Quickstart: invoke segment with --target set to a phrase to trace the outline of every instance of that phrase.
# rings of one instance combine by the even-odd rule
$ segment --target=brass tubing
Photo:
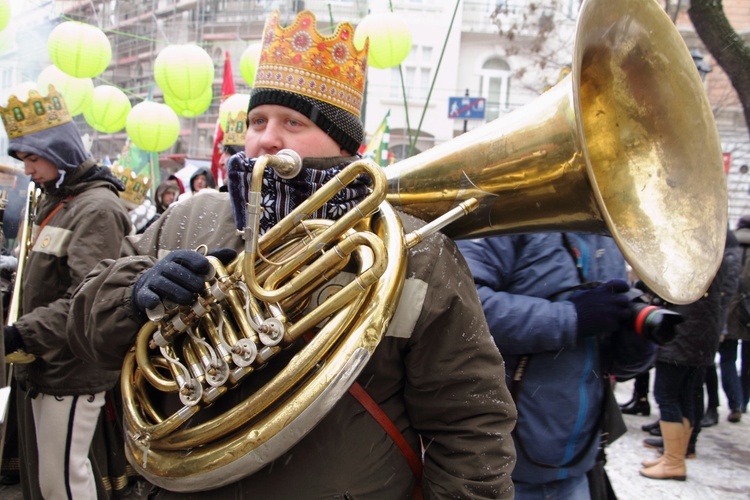
[[[280,222],[268,231],[258,242],[258,251],[263,253],[268,246],[275,243],[291,230],[302,220],[358,176],[365,173],[370,174],[373,180],[373,192],[353,210],[348,212],[323,233],[317,235],[305,246],[305,250],[299,253],[283,266],[284,271],[288,276],[341,234],[352,227],[365,216],[373,212],[386,196],[385,177],[380,167],[371,162],[361,160],[351,164],[334,178],[341,184],[333,181],[327,183]],[[245,259],[244,268],[244,278],[253,295],[266,302],[278,302],[293,294],[308,283],[297,276],[278,289],[268,290],[259,285],[255,273],[255,258]],[[259,189],[262,181],[262,169],[254,168],[252,180],[252,190]],[[246,242],[247,248],[246,253],[254,253],[255,242]],[[306,274],[308,281],[310,275]]]
[[[134,391],[136,386],[134,382],[135,358],[132,352],[126,356],[123,366],[121,381],[121,389],[123,396],[123,408],[125,420],[124,424],[129,436],[148,436],[149,440],[159,440],[181,426],[186,421],[200,409],[196,407],[183,407],[181,411],[173,414],[169,417],[155,424],[151,424],[143,419],[139,410],[135,404]],[[156,414],[155,410],[148,413]]]
[[[177,449],[194,446],[198,439],[215,440],[238,429],[252,420],[264,410],[290,390],[310,372],[336,342],[343,331],[360,313],[369,296],[365,293],[342,293],[346,288],[323,303],[319,308],[329,310],[334,308],[327,303],[338,304],[347,302],[315,337],[312,341],[303,348],[283,370],[254,394],[219,418],[174,433],[166,441],[153,445],[165,449]],[[374,255],[378,255],[381,259],[386,255],[383,248],[370,254],[357,247],[357,252],[362,262],[361,267],[370,268]],[[359,237],[351,239],[347,246],[359,247]],[[362,238],[372,244],[373,234]],[[298,335],[304,332],[298,327],[292,330]],[[373,247],[384,246],[379,240]],[[340,294],[342,298],[334,300]]]
[[[205,316],[202,322],[202,325],[210,342],[217,350],[217,354],[221,355],[220,348],[221,342],[218,329],[218,325],[211,314]],[[216,314],[221,314],[222,318],[223,332],[224,339],[230,348],[239,340],[229,318],[221,308]],[[228,363],[231,362],[231,353],[228,352],[222,355],[222,356]]]
[[[304,316],[297,322],[289,326],[287,334],[291,340],[297,339],[331,314],[359,296],[367,293],[369,288],[383,275],[387,266],[387,255],[383,242],[373,234],[368,232],[357,232],[348,235],[337,245],[341,253],[347,256],[361,246],[365,247],[372,251],[373,255],[367,258],[361,257],[364,268],[356,278],[313,310]],[[326,254],[339,254],[332,250]]]
[[[149,345],[151,338],[157,327],[153,322],[149,321],[141,327],[136,339],[135,350],[136,359],[138,366],[143,372],[144,376],[150,384],[160,391],[165,392],[176,392],[178,389],[176,382],[166,378],[159,374],[153,366],[150,359],[150,350]]]
[[[18,263],[15,273],[13,288],[7,313],[6,325],[13,325],[17,320],[20,314],[22,299],[22,290],[23,276],[27,258],[32,246],[32,229],[34,222],[35,214],[40,195],[34,182],[29,182],[27,187],[26,210],[25,218],[22,223],[18,237],[19,245]],[[5,363],[14,364],[25,364],[33,362],[37,357],[20,349],[17,351],[5,354]]]
[[[186,429],[178,430],[157,443],[152,444],[156,449],[177,450],[194,447],[202,443],[215,441],[238,430],[249,423],[268,408],[278,402],[279,398],[294,388],[298,383],[306,378],[309,372],[315,369],[324,355],[336,343],[342,331],[336,331],[333,327],[350,322],[361,313],[362,301],[358,301],[343,310],[326,325],[328,331],[321,331],[269,383],[219,417]]]
[[[193,377],[201,383],[205,382],[205,373],[204,368],[197,353],[195,351],[191,342],[184,342],[182,348],[183,355],[185,362]]]

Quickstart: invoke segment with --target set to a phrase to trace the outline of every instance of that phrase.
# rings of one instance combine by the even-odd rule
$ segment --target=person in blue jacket
[[[588,474],[595,466],[600,445],[601,419],[610,375],[631,377],[653,363],[656,345],[627,328],[631,321],[631,301],[625,294],[630,288],[626,280],[625,261],[611,237],[601,235],[564,233],[541,233],[491,237],[458,242],[459,248],[469,264],[493,338],[506,361],[506,380],[518,409],[518,421],[514,434],[518,462],[512,474],[517,499],[543,498],[548,499],[590,498]]]

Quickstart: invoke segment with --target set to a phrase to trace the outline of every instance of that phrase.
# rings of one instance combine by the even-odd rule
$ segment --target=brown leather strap
[[[386,432],[398,447],[404,456],[415,477],[416,481],[412,493],[413,500],[423,500],[423,495],[421,486],[422,480],[423,464],[421,458],[415,453],[402,434],[391,420],[382,409],[356,380],[349,388],[349,392],[365,409]],[[309,342],[313,336],[308,332],[302,336],[305,342]]]
[[[46,225],[57,212],[62,209],[64,205],[74,197],[74,194],[66,198],[57,205],[47,216],[44,220],[40,223],[39,228],[36,234],[38,236]],[[36,242],[36,237],[31,245]]]
[[[362,387],[359,383],[355,382],[348,391],[362,405],[387,433],[399,448],[406,459],[417,481],[417,484],[414,491],[414,498],[422,498],[421,491],[421,485],[423,466],[422,461],[408,443],[396,426],[380,407]]]

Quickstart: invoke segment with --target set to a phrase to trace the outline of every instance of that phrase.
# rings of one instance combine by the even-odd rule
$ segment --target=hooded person
[[[191,176],[189,180],[189,186],[190,190],[182,193],[177,200],[182,201],[203,192],[216,191],[216,184],[212,173],[209,168],[201,167],[196,170]]]
[[[156,191],[155,198],[155,202],[157,209],[157,214],[161,214],[177,199],[180,194],[180,188],[176,181],[169,179],[159,184]]]
[[[136,429],[129,431],[129,461],[155,486],[152,498],[218,498],[240,498],[251,492],[259,498],[409,498],[420,490],[425,498],[513,498],[510,474],[516,459],[510,434],[517,416],[505,382],[503,360],[490,335],[469,270],[452,240],[439,233],[430,233],[415,248],[390,252],[403,257],[403,283],[403,293],[385,302],[392,318],[377,317],[366,338],[374,343],[366,365],[327,379],[326,394],[337,395],[330,402],[309,405],[274,402],[265,420],[283,416],[283,428],[275,435],[260,429],[261,422],[235,429],[247,453],[240,453],[239,447],[210,442],[227,462],[220,464],[195,454],[163,473],[150,465],[173,463],[155,455],[158,443],[149,442],[147,453]],[[368,50],[354,47],[352,24],[342,23],[329,36],[318,33],[314,14],[302,10],[288,27],[281,27],[277,10],[266,23],[261,57],[248,111],[245,149],[228,160],[228,193],[210,192],[173,205],[141,236],[126,238],[120,259],[99,267],[76,293],[68,329],[77,355],[102,367],[120,367],[148,315],[168,303],[197,304],[195,294],[205,289],[212,255],[227,264],[243,247],[259,249],[243,258],[271,264],[278,260],[264,244],[291,219],[290,213],[343,172],[360,158],[355,155],[364,137],[360,116]],[[248,341],[256,347],[265,369],[240,368],[244,358],[229,357],[229,373],[243,378],[218,401],[188,420],[189,431],[200,429],[212,412],[260,397],[259,381],[281,382],[278,371],[292,370],[325,336],[321,322],[291,310],[287,302],[266,299],[257,291],[252,322],[264,333],[271,323],[285,329],[311,320],[311,327],[276,346],[266,334],[231,342],[234,354],[252,353]],[[301,222],[302,236],[318,224],[370,210],[360,206],[370,194],[369,176],[357,175],[334,195],[301,218],[311,218],[311,226]],[[340,290],[357,286],[355,262],[323,274],[292,303],[309,302],[308,310],[337,306]],[[298,176],[279,176],[270,165],[283,149],[295,151],[302,160]],[[380,209],[400,228],[392,236],[422,228],[426,223],[383,204]],[[313,379],[341,366],[328,357],[309,373]],[[173,395],[159,392],[150,402],[159,408],[178,403]],[[187,397],[198,393],[198,379],[183,387]],[[391,289],[391,278],[378,280],[377,290]],[[315,252],[334,256],[333,242]],[[210,258],[193,249],[204,244]],[[284,245],[285,251],[307,246]],[[250,178],[262,176],[261,187]],[[217,392],[206,385],[203,394]],[[152,340],[163,343],[160,332]]]
[[[66,327],[73,292],[85,277],[101,260],[116,257],[123,237],[130,231],[130,219],[117,194],[125,188],[107,167],[99,166],[86,150],[77,127],[68,113],[62,96],[50,85],[48,94],[43,96],[35,90],[29,91],[28,100],[22,103],[14,94],[0,111],[9,139],[8,154],[24,163],[25,171],[41,191],[33,216],[34,224],[28,249],[22,276],[22,299],[17,321],[3,329],[5,352],[13,352],[22,349],[36,358],[29,364],[16,366],[16,379],[28,397],[18,401],[20,406],[30,403],[34,419],[34,428],[22,432],[27,442],[34,443],[39,458],[38,471],[29,471],[31,481],[37,481],[43,498],[95,498],[97,494],[94,474],[88,458],[89,449],[106,393],[118,380],[118,372],[100,369],[75,357],[69,346]],[[21,463],[29,464],[21,445]]]

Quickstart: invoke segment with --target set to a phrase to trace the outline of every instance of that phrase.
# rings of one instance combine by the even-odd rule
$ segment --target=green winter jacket
[[[404,291],[389,329],[357,380],[397,426],[419,457],[424,449],[424,498],[513,498],[513,487],[510,476],[516,457],[510,434],[516,420],[516,410],[505,384],[503,360],[489,333],[469,270],[453,242],[437,233],[409,251]],[[353,397],[347,393],[314,428],[286,452],[255,473],[220,488],[209,487],[209,491],[188,494],[160,491],[155,498],[269,498],[280,499],[319,498],[410,498],[415,480],[400,450],[380,426]],[[193,249],[204,243],[211,250],[229,246],[240,252],[244,244],[234,223],[227,193],[210,193],[173,204],[143,235],[126,237],[122,259],[102,264],[76,292],[68,328],[77,354],[104,368],[118,368],[141,326],[131,306],[132,287],[139,275],[153,266],[156,259],[175,249]],[[424,224],[413,217],[402,215],[405,232]],[[226,397],[236,397],[237,389]]]

